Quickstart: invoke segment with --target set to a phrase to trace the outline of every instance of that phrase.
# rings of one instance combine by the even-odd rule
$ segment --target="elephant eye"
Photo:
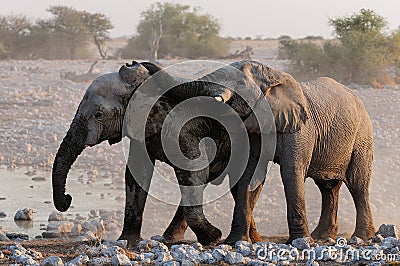
[[[237,85],[241,87],[246,85],[245,81],[240,79],[240,80],[237,81]]]
[[[102,118],[103,117],[103,113],[100,111],[96,111],[96,113],[94,115],[95,118],[98,119]]]

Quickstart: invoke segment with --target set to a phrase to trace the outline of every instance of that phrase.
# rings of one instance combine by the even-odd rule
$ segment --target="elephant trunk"
[[[183,83],[175,87],[172,91],[175,97],[174,98],[180,101],[193,97],[202,96],[209,96],[214,97],[219,101],[223,101],[225,102],[229,100],[232,95],[232,92],[224,86],[217,84],[213,82],[201,80],[196,80],[184,83]],[[217,97],[221,97],[218,100]]]
[[[67,175],[72,165],[85,148],[85,142],[88,132],[87,128],[87,124],[84,119],[80,119],[75,117],[57,152],[53,165],[52,176],[53,198],[54,204],[57,210],[64,212],[69,208],[71,204],[72,198],[69,194],[65,194],[65,187],[66,183]]]

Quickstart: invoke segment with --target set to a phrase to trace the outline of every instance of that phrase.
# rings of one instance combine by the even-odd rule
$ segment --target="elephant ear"
[[[243,71],[247,76],[251,78],[259,85],[270,105],[275,121],[277,132],[286,132],[293,133],[299,130],[306,121],[309,115],[306,98],[300,85],[291,75],[262,66],[258,66],[254,67],[244,66]],[[251,114],[245,121],[246,128],[251,132],[257,132],[257,123],[255,115]]]
[[[125,84],[125,90],[120,90],[116,92],[116,94],[121,95],[127,95],[125,94],[131,95],[137,87],[145,81],[150,75],[149,71],[142,65],[141,64],[134,61],[133,60],[132,64],[127,64],[122,66],[119,71],[119,75],[122,80]]]

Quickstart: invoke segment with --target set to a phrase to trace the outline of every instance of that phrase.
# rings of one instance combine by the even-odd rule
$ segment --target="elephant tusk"
[[[218,102],[223,102],[223,98],[220,96],[215,96],[214,99]]]

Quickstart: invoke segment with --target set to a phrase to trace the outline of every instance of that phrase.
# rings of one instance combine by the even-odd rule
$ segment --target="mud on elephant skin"
[[[86,147],[96,145],[106,140],[111,144],[121,141],[122,135],[122,130],[126,109],[132,96],[139,93],[136,89],[152,75],[161,72],[164,85],[169,83],[176,84],[175,80],[156,65],[146,62],[140,63],[134,62],[130,65],[122,66],[118,72],[108,74],[98,77],[88,88],[80,104],[70,127],[59,148],[54,161],[52,176],[54,206],[60,211],[66,211],[70,207],[72,198],[65,190],[66,181],[69,170],[73,163]],[[131,139],[129,156],[125,172],[126,194],[124,224],[121,239],[127,239],[131,245],[140,240],[143,215],[147,194],[150,185],[155,159],[169,163],[162,149],[160,133],[163,121],[169,112],[179,101],[199,93],[194,86],[190,87],[180,87],[181,91],[172,90],[161,97],[151,110],[146,122],[146,140],[144,144]],[[194,231],[199,241],[203,244],[208,244],[218,241],[221,237],[221,231],[209,223],[203,213],[202,204],[192,206],[179,206],[170,224],[164,233],[164,237],[170,241],[182,240],[188,225]],[[216,176],[222,172],[226,157],[224,153],[228,151],[223,130],[208,130],[219,126],[209,124],[213,121],[199,118],[192,121],[188,125],[187,130],[183,130],[181,148],[188,157],[196,157],[199,152],[199,140],[205,137],[210,137],[217,140],[222,138],[215,162],[206,170]],[[190,186],[197,185],[201,191],[193,191],[202,197],[202,191],[213,177],[203,172],[189,172],[175,167],[171,164],[174,168],[179,183],[189,187],[189,191],[181,191],[184,199],[187,194],[191,195]],[[248,231],[244,233],[246,240],[260,241],[261,237],[257,232],[252,215],[249,216],[250,224]],[[238,193],[232,192],[235,199],[240,204],[248,204],[253,208],[261,190],[261,186],[250,194],[250,198],[244,203],[238,198]],[[150,162],[141,160],[144,156],[149,156]],[[196,128],[195,133],[189,128]],[[133,170],[127,165],[134,165]],[[233,231],[238,230],[234,226]]]
[[[280,164],[281,177],[283,182],[287,206],[287,217],[290,237],[288,242],[296,238],[310,236],[306,214],[304,188],[305,178],[312,177],[322,194],[322,206],[320,219],[318,225],[311,234],[312,238],[324,239],[328,237],[335,239],[338,231],[338,220],[337,215],[339,190],[343,182],[347,185],[355,204],[356,212],[356,228],[353,235],[366,239],[371,238],[374,234],[374,228],[369,199],[369,191],[373,154],[373,137],[371,121],[362,102],[350,89],[330,78],[318,78],[309,82],[299,83],[289,74],[274,70],[255,61],[239,61],[229,65],[245,73],[240,90],[254,90],[253,95],[267,98],[274,117],[276,129],[276,146],[274,162]],[[239,93],[230,90],[228,86],[221,86],[217,90],[202,86],[201,91],[232,107],[243,117],[247,131],[260,136],[260,128],[252,107],[241,98]],[[221,85],[220,77],[225,76],[229,81],[229,67],[223,67],[201,78],[201,80],[210,81],[218,80]],[[246,86],[251,83],[256,86]]]

